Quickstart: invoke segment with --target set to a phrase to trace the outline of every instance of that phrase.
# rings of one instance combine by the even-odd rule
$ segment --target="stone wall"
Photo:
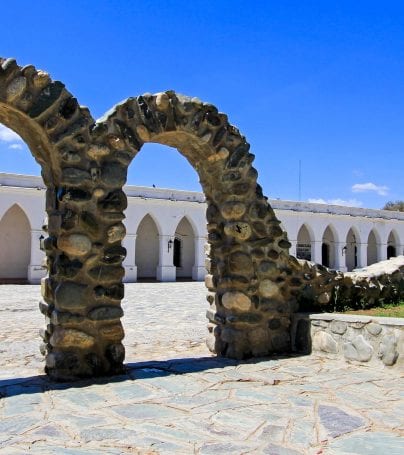
[[[344,359],[351,362],[356,362],[382,366],[404,366],[404,318],[387,318],[323,313],[319,314],[298,313],[293,316],[292,329],[292,345],[294,351],[302,353],[314,353]]]
[[[328,269],[321,265],[301,260],[299,262],[302,267],[301,279],[302,284],[298,297],[301,311],[329,311],[342,310],[346,307],[351,308],[364,308],[379,303],[404,300],[404,256],[398,256],[352,272],[344,273]]]

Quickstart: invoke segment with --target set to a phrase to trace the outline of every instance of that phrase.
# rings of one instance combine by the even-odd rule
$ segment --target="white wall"
[[[167,189],[126,186],[125,190],[128,197],[128,205],[125,222],[127,233],[124,243],[128,253],[124,263],[126,273],[125,280],[130,282],[145,274],[155,276],[163,281],[172,281],[182,274],[173,266],[173,247],[168,251],[168,242],[174,239],[181,220],[186,217],[193,231],[194,262],[192,266],[192,249],[190,243],[186,243],[187,255],[183,258],[185,267],[184,274],[188,275],[191,266],[193,279],[203,280],[205,273],[204,264],[205,260],[204,245],[206,241],[206,206],[202,193]],[[347,237],[350,230],[354,231],[357,250],[358,266],[365,266],[372,262],[387,259],[387,242],[394,244],[397,255],[404,254],[404,213],[379,210],[354,208],[289,201],[269,200],[292,244],[291,254],[295,254],[299,231],[304,224],[309,234],[311,245],[312,261],[322,263],[322,245],[324,241],[330,245],[330,266],[345,271],[352,266],[352,252],[346,256],[344,246],[348,248]],[[37,282],[45,273],[41,266],[43,254],[39,249],[39,238],[42,233],[41,227],[44,217],[44,185],[40,177],[24,176],[0,173],[0,219],[14,204],[18,204],[28,217],[31,227],[31,249],[28,278],[32,282]],[[137,239],[139,225],[148,213],[156,224],[152,235],[151,228],[140,229],[140,238],[149,237],[146,243]],[[375,240],[368,246],[370,232],[374,234]],[[152,248],[148,245],[152,238],[157,239]],[[135,246],[143,243],[143,247],[137,252]],[[5,263],[4,255],[0,255],[0,262]],[[137,263],[141,267],[138,274]]]

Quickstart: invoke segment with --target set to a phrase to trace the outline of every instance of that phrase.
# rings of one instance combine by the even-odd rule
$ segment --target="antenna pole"
[[[298,181],[298,200],[301,201],[301,161],[299,158],[299,164]]]

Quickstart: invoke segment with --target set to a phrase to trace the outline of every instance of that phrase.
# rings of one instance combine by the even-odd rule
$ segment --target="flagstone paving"
[[[51,383],[43,373],[42,358],[38,351],[39,339],[36,332],[43,326],[43,319],[38,310],[39,286],[0,285],[0,454],[55,454],[59,455],[140,454],[227,454],[315,455],[341,454],[392,455],[404,453],[403,431],[404,411],[402,372],[396,370],[371,368],[313,356],[295,356],[287,358],[268,358],[245,362],[239,362],[211,357],[204,344],[206,321],[205,289],[202,283],[139,283],[126,285],[124,326],[126,331],[127,372],[118,377],[73,383]]]

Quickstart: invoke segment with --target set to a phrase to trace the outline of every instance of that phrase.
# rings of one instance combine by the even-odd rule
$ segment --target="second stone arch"
[[[208,257],[208,274],[206,278],[209,307],[207,312],[209,337],[208,346],[216,354],[239,359],[290,350],[289,326],[291,313],[295,311],[295,294],[300,283],[293,283],[293,267],[298,268],[298,264],[291,260],[288,251],[290,245],[280,224],[257,182],[257,172],[252,165],[254,157],[249,150],[250,146],[237,129],[229,123],[226,115],[219,112],[215,106],[170,91],[153,95],[149,94],[129,99],[119,104],[103,118],[98,121],[94,130],[94,155],[99,150],[99,160],[104,168],[114,170],[104,183],[110,186],[116,181],[114,192],[120,193],[128,165],[147,141],[170,146],[178,150],[190,163],[198,174],[207,203]],[[105,153],[104,144],[109,144],[109,153]]]

